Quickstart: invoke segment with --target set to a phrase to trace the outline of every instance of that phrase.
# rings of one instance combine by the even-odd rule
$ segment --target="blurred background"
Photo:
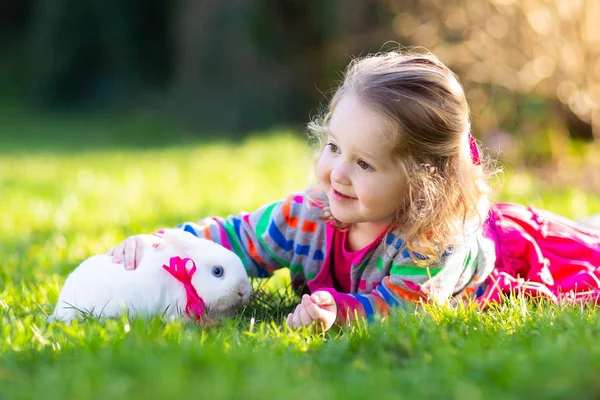
[[[15,142],[35,146],[66,146],[73,141],[84,147],[97,143],[135,144],[144,141],[159,144],[181,136],[196,138],[219,136],[234,139],[250,133],[288,127],[301,135],[306,122],[323,105],[351,57],[402,46],[424,46],[432,51],[458,74],[471,104],[474,135],[495,155],[508,164],[537,168],[548,179],[572,181],[577,174],[588,188],[600,191],[597,141],[600,137],[600,2],[596,0],[145,0],[3,0],[0,4],[0,146],[15,149]],[[67,125],[87,128],[70,131],[72,138],[63,140]],[[109,136],[94,143],[93,136]],[[107,135],[105,125],[114,127]]]

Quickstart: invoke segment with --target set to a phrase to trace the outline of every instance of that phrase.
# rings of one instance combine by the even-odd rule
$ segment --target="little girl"
[[[590,296],[600,286],[596,268],[600,263],[600,235],[554,215],[511,204],[489,205],[487,180],[495,172],[480,158],[476,143],[470,133],[469,110],[463,90],[453,73],[433,55],[414,55],[391,52],[352,61],[348,67],[343,82],[334,94],[327,113],[308,127],[320,143],[315,170],[318,182],[315,186],[264,206],[253,212],[223,218],[209,217],[194,223],[181,223],[177,228],[214,241],[237,253],[251,276],[266,277],[278,268],[289,267],[293,287],[303,293],[301,302],[287,318],[288,327],[315,326],[327,331],[334,323],[343,324],[360,317],[371,321],[387,315],[392,307],[406,307],[413,303],[471,299],[482,303],[501,299],[500,294],[518,290],[533,294],[543,294],[555,299],[564,291],[574,296]],[[133,235],[108,252],[118,263],[123,257],[126,268],[131,269],[141,260],[144,248],[162,239],[159,235]]]

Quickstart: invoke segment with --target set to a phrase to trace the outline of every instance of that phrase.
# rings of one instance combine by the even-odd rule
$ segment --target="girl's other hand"
[[[135,235],[125,239],[115,247],[109,250],[106,254],[113,257],[113,263],[120,263],[124,261],[126,271],[127,270],[133,270],[139,265],[143,257],[144,251],[150,246],[160,244],[163,240],[161,236],[152,234],[141,234],[139,235]]]
[[[317,291],[311,295],[303,295],[301,302],[296,308],[294,312],[288,315],[286,322],[289,328],[293,329],[297,329],[304,326],[311,327],[318,332],[324,332],[331,328],[335,322],[337,313],[337,306],[333,297],[328,291]]]

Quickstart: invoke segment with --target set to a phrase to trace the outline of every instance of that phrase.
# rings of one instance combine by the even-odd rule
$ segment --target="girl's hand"
[[[152,234],[141,234],[139,235],[132,236],[124,240],[117,246],[109,250],[106,254],[112,256],[114,263],[120,263],[123,259],[126,270],[133,270],[141,263],[145,249],[149,246],[155,246],[161,243],[163,239],[161,236]]]
[[[324,291],[317,291],[310,296],[306,294],[302,296],[302,300],[293,313],[288,314],[286,322],[289,328],[296,329],[304,326],[307,327],[312,326],[317,332],[324,332],[331,328],[336,320],[337,310],[337,306],[332,295],[328,292]]]

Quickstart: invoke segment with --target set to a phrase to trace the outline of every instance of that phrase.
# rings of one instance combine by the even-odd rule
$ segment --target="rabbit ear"
[[[195,236],[188,232],[178,229],[169,229],[164,232],[163,237],[163,244],[169,243],[179,252],[186,252],[190,249],[191,245],[191,239],[195,238]]]

